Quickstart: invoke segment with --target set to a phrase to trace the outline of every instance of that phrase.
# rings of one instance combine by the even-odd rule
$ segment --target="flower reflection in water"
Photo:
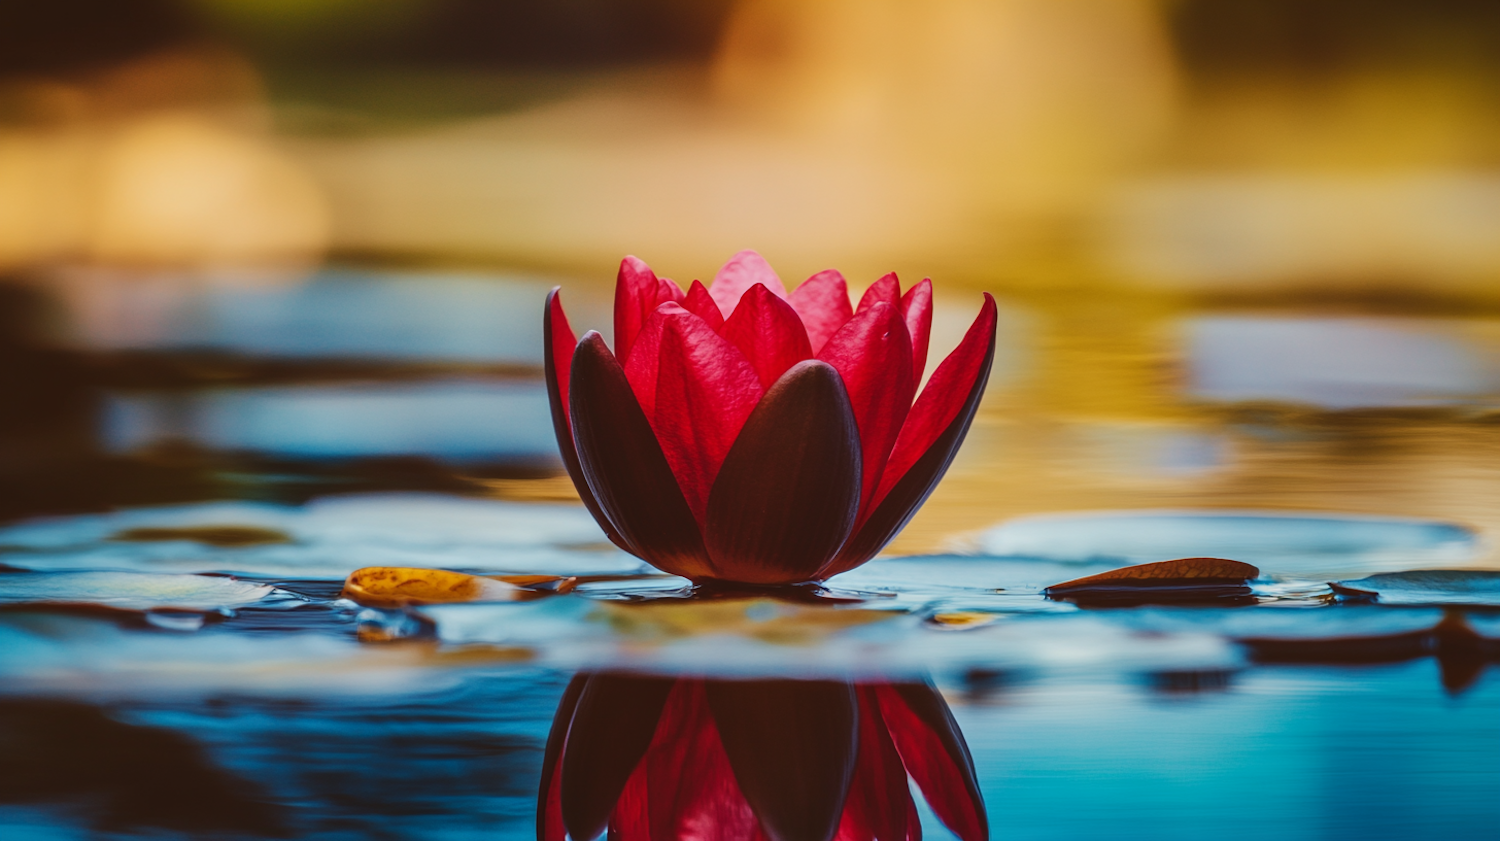
[[[610,839],[701,839],[791,841],[864,841],[921,838],[921,827],[907,777],[914,780],[941,821],[964,841],[988,838],[987,818],[968,747],[940,693],[926,683],[851,683],[823,680],[732,680],[582,673],[571,682],[560,704],[547,743],[538,802],[538,841],[590,840],[608,829]]]

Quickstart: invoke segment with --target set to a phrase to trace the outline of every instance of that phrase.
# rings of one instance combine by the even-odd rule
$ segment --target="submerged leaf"
[[[1450,609],[1436,625],[1428,629],[1379,636],[1347,636],[1324,638],[1242,637],[1237,641],[1246,646],[1253,661],[1259,663],[1291,663],[1341,665],[1391,663],[1432,656],[1438,661],[1443,686],[1452,694],[1461,693],[1475,683],[1487,662],[1500,661],[1500,641],[1485,638],[1475,631],[1460,613]]]
[[[109,539],[118,542],[147,542],[190,541],[218,547],[237,547],[292,543],[291,537],[284,532],[274,529],[255,526],[225,525],[206,525],[178,527],[139,527],[126,529],[112,535]]]
[[[531,575],[484,577],[436,569],[393,567],[367,567],[351,573],[345,582],[342,597],[370,607],[388,608],[422,604],[487,601],[515,601],[538,597],[547,592],[568,592],[577,579],[554,576]]]

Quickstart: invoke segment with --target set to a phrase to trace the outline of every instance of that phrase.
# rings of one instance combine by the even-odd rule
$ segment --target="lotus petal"
[[[818,353],[824,345],[854,314],[849,298],[846,280],[838,270],[828,269],[812,276],[791,293],[789,301],[804,324],[813,354]]]
[[[582,841],[601,835],[629,778],[651,743],[674,681],[666,678],[594,674],[580,694],[569,731],[561,765],[560,787],[562,819],[570,838]]]
[[[738,349],[709,328],[702,320],[685,312],[664,322],[656,387],[655,413],[652,417],[652,427],[684,497],[700,524],[705,520],[708,497],[722,463],[764,391],[757,374]]]
[[[993,298],[986,292],[984,307],[961,343],[937,369],[904,424],[872,502],[861,510],[862,524],[822,575],[829,576],[854,568],[875,555],[904,526],[941,479],[961,443],[978,408],[994,356],[996,312]]]
[[[856,314],[823,348],[818,357],[837,369],[847,390],[861,438],[862,466],[861,506],[868,506],[911,406],[916,387],[911,368],[912,352],[904,321],[896,307],[883,301]]]
[[[920,383],[924,369],[929,346],[933,314],[932,303],[932,287],[930,279],[924,279],[905,293],[901,298],[899,308],[906,323],[913,350],[913,379]]]
[[[871,687],[856,687],[859,703],[859,741],[856,767],[838,833],[838,841],[902,841],[921,838],[920,820],[907,780],[907,772],[880,712],[878,698]]]
[[[856,315],[870,308],[879,303],[886,303],[894,307],[899,307],[901,296],[898,276],[892,271],[883,276],[868,288],[862,297],[855,311]]]
[[[561,698],[545,745],[538,796],[536,825],[538,841],[566,841],[566,830],[562,819],[561,798],[561,759],[567,739],[568,732],[580,697],[589,678],[588,674],[578,674],[570,681]]]
[[[708,500],[705,539],[715,569],[730,580],[758,584],[785,583],[809,580],[846,540],[857,516],[860,469],[859,432],[838,372],[826,363],[810,360],[797,364],[772,386],[748,419],[723,464]]]
[[[554,430],[563,463],[582,502],[612,543],[633,554],[639,554],[612,524],[590,490],[580,465],[569,414],[569,391],[572,360],[577,344],[577,340],[568,322],[560,300],[560,288],[553,288],[546,299],[544,318],[544,369]]]
[[[621,261],[617,276],[614,305],[614,319],[615,353],[619,359],[628,359],[630,350],[649,313],[654,310],[658,291],[658,279],[650,268],[644,262],[633,256],[627,256]]]
[[[694,280],[688,292],[681,303],[684,308],[703,319],[706,324],[716,332],[722,333],[725,322],[725,318],[707,290],[700,281]]]
[[[702,680],[680,680],[669,697],[653,742],[623,791],[610,823],[611,838],[624,841],[702,837],[705,830],[710,830],[715,841],[753,841],[761,835],[756,816],[741,793],[707,705]]]
[[[741,792],[754,810],[764,831],[775,841],[829,841],[837,830],[853,774],[857,748],[858,712],[853,689],[848,684],[823,681],[757,680],[740,682],[716,681],[707,684],[706,695],[721,739]]]
[[[757,283],[764,284],[775,296],[786,298],[786,290],[781,280],[763,257],[753,250],[745,250],[734,255],[717,273],[708,290],[726,319],[730,316],[744,293]]]
[[[638,555],[666,571],[698,579],[711,573],[697,522],[687,504],[671,468],[617,361],[610,353],[598,333],[590,331],[578,345],[573,362],[573,386],[570,397],[572,422],[577,434],[578,455],[582,474],[607,519]]]
[[[762,284],[757,283],[745,293],[733,313],[724,323],[720,334],[737,347],[755,370],[763,386],[768,389],[793,365],[812,356],[806,331],[795,310],[784,300],[775,296]]]
[[[882,716],[904,765],[941,821],[963,841],[983,841],[989,837],[987,818],[972,759],[952,714],[934,689],[924,684],[875,685],[872,690],[877,696]]]

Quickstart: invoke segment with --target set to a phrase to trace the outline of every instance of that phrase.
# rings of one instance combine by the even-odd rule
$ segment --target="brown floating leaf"
[[[483,577],[436,569],[389,567],[368,567],[351,573],[345,583],[341,596],[369,607],[392,608],[422,604],[481,601],[512,601],[536,598],[547,592],[568,592],[576,582],[574,578],[535,575]]]
[[[186,540],[219,547],[238,547],[292,542],[291,537],[283,532],[274,529],[252,526],[222,525],[207,525],[187,527],[142,527],[127,529],[110,536],[110,540],[124,542],[158,542]]]
[[[1192,585],[1206,586],[1240,584],[1258,577],[1260,573],[1257,567],[1243,562],[1217,558],[1186,558],[1125,567],[1057,584],[1046,589],[1047,594],[1058,594],[1070,591],[1094,588],[1175,586]]]

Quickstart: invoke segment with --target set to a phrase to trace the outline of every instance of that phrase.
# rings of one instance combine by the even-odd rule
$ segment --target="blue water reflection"
[[[1465,322],[1411,319],[1232,316],[1201,316],[1185,321],[1186,357],[1190,373],[1189,396],[1216,401],[1285,401],[1335,409],[1378,407],[1460,405],[1494,405],[1500,397],[1500,362],[1493,347],[1468,334]]]
[[[84,342],[100,347],[216,349],[254,356],[399,359],[540,364],[541,328],[536,313],[551,283],[529,277],[335,269],[323,271],[304,282],[285,285],[255,286],[182,282],[118,284],[107,291],[116,310],[134,314],[133,318],[106,319],[81,326]]]
[[[1490,678],[1456,700],[1442,694],[1430,662],[1359,668],[1273,667],[1199,683],[1205,691],[1163,691],[1160,683],[1089,679],[974,678],[945,687],[945,696],[972,752],[993,838],[1204,838],[1252,839],[1409,838],[1484,839],[1500,824],[1500,753],[1500,682]],[[568,675],[525,668],[476,672],[453,688],[328,700],[218,696],[201,701],[119,700],[65,707],[45,715],[93,722],[102,743],[48,745],[68,761],[100,772],[44,798],[19,797],[15,786],[0,787],[0,827],[8,838],[178,837],[168,815],[145,810],[109,826],[98,807],[62,809],[59,805],[91,791],[131,791],[132,782],[108,756],[128,746],[187,740],[176,754],[198,772],[244,782],[241,801],[220,801],[219,828],[238,838],[267,834],[244,823],[245,797],[283,830],[304,838],[526,839],[535,837],[534,808],[545,739]],[[13,745],[17,727],[35,727],[40,712],[0,700],[0,728]],[[182,778],[184,769],[134,763],[134,773],[162,782]],[[36,758],[11,752],[0,760],[0,778],[13,782],[19,762]],[[930,813],[922,819],[928,838],[946,837]]]
[[[396,383],[268,387],[187,392],[111,394],[106,398],[100,422],[101,443],[111,452],[128,453],[170,443],[191,443],[208,449],[252,452],[300,458],[348,458],[418,454],[453,461],[504,461],[551,465],[558,461],[544,385],[539,381],[497,381],[451,379],[411,383]]]

